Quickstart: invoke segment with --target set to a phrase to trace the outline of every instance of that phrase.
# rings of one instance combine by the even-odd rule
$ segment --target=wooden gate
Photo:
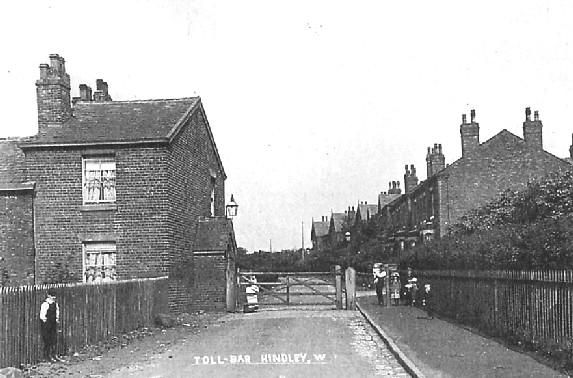
[[[342,288],[343,274],[340,269],[336,269],[332,272],[265,272],[239,271],[237,275],[240,295],[238,305],[243,306],[247,301],[247,295],[253,295],[253,286],[257,294],[257,303],[259,307],[270,306],[331,306],[339,309],[343,308],[342,297],[343,286]]]

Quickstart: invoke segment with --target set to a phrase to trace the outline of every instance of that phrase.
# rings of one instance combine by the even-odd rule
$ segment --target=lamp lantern
[[[237,214],[238,208],[238,204],[235,202],[233,194],[232,193],[230,201],[226,206],[226,211],[227,217],[229,217],[231,218],[236,216]]]

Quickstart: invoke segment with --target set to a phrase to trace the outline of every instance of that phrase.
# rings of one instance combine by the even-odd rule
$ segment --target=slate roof
[[[401,194],[394,194],[380,193],[378,197],[379,205],[380,209],[394,201],[397,198],[401,196]]]
[[[321,237],[327,235],[329,230],[329,222],[317,221],[313,221],[312,226],[312,231],[314,231],[314,235],[317,237]]]
[[[22,150],[18,148],[17,143],[23,139],[12,138],[0,140],[0,190],[14,190],[33,189],[33,183],[25,182],[25,173],[23,168],[24,166],[25,157]]]
[[[331,221],[334,225],[334,232],[338,232],[342,231],[343,226],[347,220],[347,214],[345,213],[332,213],[331,216]]]
[[[498,156],[503,157],[506,151],[516,147],[525,149],[529,148],[526,143],[525,140],[519,137],[505,129],[504,129],[486,141],[479,145],[476,152],[480,155],[486,155],[490,157],[494,157]],[[465,158],[462,156],[454,162],[437,173],[434,176],[448,175],[452,170],[463,162]],[[541,151],[549,157],[556,159],[564,163],[568,162],[544,150]]]
[[[225,217],[213,217],[201,219],[198,223],[197,231],[193,248],[193,252],[222,251],[227,251],[229,243],[235,244],[234,234],[232,222]]]
[[[376,204],[369,204],[359,203],[357,207],[357,214],[360,213],[360,219],[363,221],[367,220],[378,213],[378,205]]]
[[[77,102],[73,108],[73,116],[60,126],[48,127],[46,132],[36,135],[22,145],[47,144],[76,144],[114,142],[153,141],[169,138],[175,131],[185,116],[200,103],[200,97],[189,97],[191,98],[171,99],[124,101],[94,102]]]

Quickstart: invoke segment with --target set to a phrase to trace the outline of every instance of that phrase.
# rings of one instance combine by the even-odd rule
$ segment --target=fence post
[[[290,305],[290,286],[289,277],[287,274],[286,279],[286,304],[289,305]]]
[[[336,295],[336,309],[342,309],[342,270],[340,265],[336,265],[334,268],[335,287]]]
[[[356,310],[356,270],[350,267],[346,269],[345,275],[346,293],[346,310]]]

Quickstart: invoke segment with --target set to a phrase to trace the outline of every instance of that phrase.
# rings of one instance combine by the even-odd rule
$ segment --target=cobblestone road
[[[199,340],[187,341],[168,352],[152,356],[147,363],[128,365],[111,373],[111,377],[282,377],[377,377],[381,376],[404,377],[408,375],[375,332],[358,312],[350,311],[295,309],[261,311],[249,314],[238,313],[225,315],[214,325],[202,333]]]

